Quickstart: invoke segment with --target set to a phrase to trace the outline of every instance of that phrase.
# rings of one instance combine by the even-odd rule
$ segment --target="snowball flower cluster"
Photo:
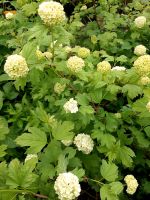
[[[81,151],[85,154],[90,154],[93,149],[94,145],[94,143],[90,136],[86,134],[82,133],[80,134],[78,134],[74,139],[74,143],[77,147],[79,151]]]
[[[9,20],[13,18],[14,16],[14,14],[10,12],[9,12],[5,14],[6,19]]]
[[[65,113],[74,113],[78,112],[78,105],[77,101],[72,98],[70,100],[65,103],[63,107],[65,108],[63,109],[67,112]]]
[[[117,119],[121,119],[122,115],[121,117],[121,113],[116,113],[114,114]]]
[[[116,66],[111,69],[113,71],[125,71],[127,69],[124,67],[120,66]]]
[[[144,26],[146,23],[146,17],[144,16],[140,16],[136,18],[134,22],[136,27],[139,28],[145,27]]]
[[[137,54],[135,55],[140,56],[146,54],[146,47],[142,45],[137,45],[139,46],[136,46],[134,50],[134,54]]]
[[[44,52],[44,53],[39,50],[39,47],[37,47],[36,54],[37,58],[40,60],[44,58],[47,58],[49,60],[53,57],[52,53],[47,51],[48,52]]]
[[[80,47],[80,49],[79,47],[77,53],[79,57],[84,58],[88,57],[90,54],[90,50],[89,49],[84,47]]]
[[[150,101],[149,101],[146,106],[146,108],[150,113]]]
[[[61,142],[66,146],[70,146],[71,145],[73,141],[71,140],[62,140]]]
[[[20,77],[22,77],[26,76],[29,70],[29,69],[26,62],[25,58],[20,55],[15,54],[15,55],[8,56],[6,62],[4,66],[4,70],[11,78],[16,79]]]
[[[28,154],[25,159],[25,163],[26,162],[31,159],[36,158],[37,159],[38,158],[37,154]]]
[[[60,94],[63,92],[66,86],[65,84],[61,84],[57,82],[54,86],[54,89],[55,93]]]
[[[78,177],[71,173],[71,172],[62,173],[60,174],[59,175],[56,180],[54,186],[54,188],[59,199],[62,200],[73,200],[75,199],[80,195],[81,189],[79,182],[79,181]]]
[[[73,49],[69,46],[67,46],[64,48],[66,53],[70,53],[72,50]]]
[[[137,73],[142,76],[148,75],[150,72],[150,55],[144,55],[142,56],[141,56],[138,58],[137,59],[134,63],[134,67]]]
[[[146,76],[142,77],[141,76],[140,82],[143,86],[144,85],[150,84],[150,78]]]
[[[39,5],[38,12],[39,16],[40,16],[44,23],[50,26],[62,23],[65,19],[65,14],[63,6],[59,3],[54,1],[50,1],[48,2],[44,2]]]
[[[67,67],[71,72],[75,72],[76,73],[82,70],[82,69],[85,65],[84,60],[83,59],[76,56],[73,56],[69,58],[67,62]]]
[[[124,181],[126,182],[127,186],[126,192],[129,194],[131,194],[131,195],[135,193],[138,186],[138,182],[137,181],[133,175],[127,175],[126,177],[125,175]]]
[[[107,61],[101,61],[103,62],[99,62],[97,65],[97,71],[102,72],[100,73],[105,73],[111,70],[111,66],[109,62]]]

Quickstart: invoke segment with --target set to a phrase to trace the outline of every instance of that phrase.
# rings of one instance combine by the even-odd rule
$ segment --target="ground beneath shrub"
[[[80,196],[79,195],[78,200],[100,200],[99,193],[97,193],[93,190],[91,188],[87,183],[81,183],[81,186],[82,190]]]

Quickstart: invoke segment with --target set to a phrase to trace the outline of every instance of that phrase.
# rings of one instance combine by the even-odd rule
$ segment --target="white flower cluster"
[[[4,70],[11,78],[16,79],[20,77],[22,77],[26,76],[29,70],[29,69],[26,62],[25,58],[20,55],[15,54],[15,55],[8,56],[6,62],[4,66]]]
[[[76,73],[82,70],[82,69],[85,65],[84,60],[83,59],[76,56],[73,56],[69,58],[67,62],[67,67],[71,72],[75,72]]]
[[[150,113],[150,101],[149,101],[146,106],[146,108]]]
[[[136,18],[134,22],[136,27],[139,28],[143,28],[145,26],[146,22],[146,17],[144,16],[140,16]]]
[[[60,94],[65,90],[66,85],[65,84],[61,84],[57,82],[54,86],[54,89],[55,93]]]
[[[79,57],[84,58],[88,57],[90,54],[90,50],[89,49],[84,47],[80,47],[79,49],[78,47],[77,53]]]
[[[122,116],[121,113],[116,113],[114,114],[117,119],[121,119]]]
[[[134,50],[134,54],[137,54],[135,55],[140,56],[146,54],[146,47],[143,45],[140,45],[136,46]]]
[[[8,20],[12,19],[14,16],[14,14],[10,12],[9,12],[5,14],[5,18]]]
[[[116,66],[111,69],[113,71],[125,71],[127,69],[124,67],[120,66]]]
[[[146,76],[142,76],[144,77],[141,77],[140,82],[142,85],[146,85],[150,84],[150,78]]]
[[[72,50],[73,49],[69,46],[65,46],[64,49],[66,53],[70,53]]]
[[[81,189],[79,182],[79,181],[78,177],[71,173],[71,172],[62,173],[60,174],[59,175],[56,180],[54,186],[54,188],[57,194],[59,199],[62,200],[73,200],[75,199],[80,195]]]
[[[39,5],[38,12],[39,15],[44,22],[46,24],[50,26],[55,25],[62,23],[65,19],[65,14],[63,6],[59,3],[54,1],[50,1],[48,2],[44,2]]]
[[[126,182],[127,186],[126,192],[129,194],[131,194],[131,195],[135,193],[137,189],[138,185],[138,182],[137,181],[133,175],[127,175],[126,177],[125,175],[124,181]]]
[[[78,112],[78,105],[77,101],[72,98],[70,100],[65,103],[63,107],[65,108],[63,109],[67,112],[65,113],[74,113]]]
[[[98,71],[102,73],[106,73],[111,70],[111,66],[109,62],[107,61],[102,61],[103,62],[99,62],[97,65],[97,71]]]
[[[36,55],[39,61],[40,60],[44,58],[47,58],[49,60],[53,57],[52,53],[47,51],[48,52],[44,52],[44,53],[39,50],[39,46],[38,46],[36,51]]]
[[[34,158],[38,159],[36,158],[38,158],[37,154],[28,154],[25,159],[25,163],[26,162],[31,159]]]
[[[71,140],[62,140],[61,142],[66,146],[70,146],[71,145],[73,141]]]
[[[90,136],[86,134],[82,133],[80,134],[79,134],[75,137],[74,142],[74,143],[77,147],[79,151],[81,151],[85,154],[90,154],[93,149],[94,145],[94,143]]]
[[[134,67],[137,73],[141,76],[145,76],[149,74],[150,72],[150,55],[145,55],[138,57],[136,61],[135,59],[134,66]]]

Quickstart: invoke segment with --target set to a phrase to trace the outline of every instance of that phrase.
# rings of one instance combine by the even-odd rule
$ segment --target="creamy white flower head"
[[[139,75],[141,76],[145,76],[149,74],[150,74],[150,55],[145,55],[138,57],[136,61],[135,59],[134,65],[134,68]]]
[[[80,134],[78,134],[74,139],[74,143],[77,147],[79,151],[81,151],[85,154],[90,154],[93,149],[94,145],[94,143],[92,139],[89,135],[82,133]]]
[[[146,106],[146,108],[150,113],[150,101],[149,101]]]
[[[48,59],[49,60],[53,57],[52,53],[47,51],[48,52],[45,52],[43,53],[44,57]]]
[[[80,195],[81,189],[79,182],[79,181],[78,177],[71,173],[71,172],[62,173],[60,174],[59,175],[56,180],[54,184],[54,188],[59,199],[62,200],[73,200],[75,199]]]
[[[140,16],[136,18],[134,22],[136,27],[139,28],[145,27],[144,26],[146,23],[146,17],[144,16]]]
[[[129,175],[125,176],[124,180],[127,185],[127,189],[126,190],[127,193],[132,195],[133,194],[136,192],[138,186],[138,182],[137,181],[133,175]]]
[[[84,47],[80,47],[80,49],[79,47],[77,53],[79,57],[84,58],[88,57],[90,54],[90,50],[89,49]]]
[[[57,82],[54,86],[54,89],[55,93],[60,94],[65,90],[66,85],[65,84],[61,84]]]
[[[70,53],[72,50],[73,49],[69,46],[65,46],[67,47],[64,47],[66,53]]]
[[[73,141],[71,140],[62,140],[61,142],[66,146],[70,146],[71,145]]]
[[[36,55],[38,59],[39,60],[43,58],[44,58],[44,56],[42,52],[40,51],[39,46],[37,46],[36,53]]]
[[[98,71],[102,73],[106,73],[111,70],[111,66],[109,62],[107,61],[102,61],[103,62],[99,62],[97,65],[97,71]]]
[[[65,113],[74,113],[78,112],[78,105],[77,101],[72,98],[70,100],[65,103],[63,107],[65,108],[63,109],[67,112]]]
[[[45,24],[50,25],[48,26],[59,24],[61,23],[66,19],[64,10],[63,6],[59,3],[54,1],[50,1],[48,2],[44,2],[39,5],[38,12],[39,15]]]
[[[142,85],[146,85],[150,84],[150,78],[146,76],[142,77],[141,76],[140,82]]]
[[[111,69],[113,71],[125,71],[127,69],[124,67],[120,66],[116,66]]]
[[[76,73],[82,70],[82,69],[85,65],[84,60],[83,59],[76,56],[73,56],[69,58],[67,62],[67,67],[71,72],[75,72]]]
[[[13,18],[14,16],[14,14],[10,12],[9,12],[5,14],[6,19],[9,20]]]
[[[121,119],[122,115],[121,117],[121,113],[116,113],[114,114],[117,119]]]
[[[86,7],[88,6],[84,5],[79,9],[82,11],[86,10],[88,8]]]
[[[38,158],[37,154],[28,154],[25,159],[25,163],[26,162],[31,159],[34,158],[38,159],[36,158]]]
[[[140,56],[146,54],[146,47],[142,45],[137,45],[139,46],[136,46],[134,50],[134,54],[137,54],[135,55]]]
[[[29,69],[26,62],[25,58],[20,55],[15,54],[15,55],[8,56],[6,62],[4,66],[4,70],[11,78],[16,79],[20,77],[22,77],[26,76],[29,70]]]

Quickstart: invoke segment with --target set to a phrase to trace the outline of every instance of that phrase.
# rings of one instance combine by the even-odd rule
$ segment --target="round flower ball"
[[[111,69],[113,71],[125,71],[127,69],[124,67],[120,66],[116,66]]]
[[[29,69],[27,65],[25,58],[20,55],[15,54],[15,55],[8,56],[4,66],[4,71],[13,79],[15,79],[26,76],[29,70]]]
[[[135,55],[140,56],[146,54],[146,47],[142,45],[137,45],[139,46],[136,46],[134,50],[134,54],[137,54]]]
[[[83,59],[78,57],[79,56],[72,56],[68,59],[67,64],[67,68],[72,72],[76,73],[81,71],[85,65],[84,60]]]
[[[136,191],[138,186],[138,182],[137,181],[133,175],[128,175],[126,176],[125,176],[124,180],[127,185],[126,193],[127,192],[129,194],[133,195]]]
[[[12,19],[14,16],[14,14],[10,12],[9,12],[5,14],[5,18],[8,20]]]
[[[150,84],[150,78],[146,76],[142,77],[141,76],[140,82],[142,85],[146,85]]]
[[[63,173],[59,174],[59,175],[56,180],[54,186],[54,188],[59,199],[62,200],[73,200],[75,199],[80,195],[81,189],[79,182],[79,181],[78,177],[70,172]]]
[[[40,4],[38,9],[38,13],[40,17],[46,25],[53,26],[51,25],[56,25],[61,23],[66,19],[65,14],[63,6],[59,3],[54,1],[50,1],[48,2],[44,2]]]
[[[145,26],[146,22],[146,17],[144,16],[140,16],[136,18],[134,22],[136,27],[139,28],[143,28]]]
[[[65,108],[63,109],[67,112],[65,113],[74,113],[78,112],[78,105],[77,101],[72,98],[70,100],[65,103],[63,107]]]
[[[77,53],[79,57],[84,58],[88,57],[90,54],[90,50],[89,49],[84,47],[80,47],[77,52]]]
[[[94,143],[90,136],[86,134],[82,133],[80,134],[78,134],[74,139],[74,143],[77,147],[79,151],[81,151],[85,154],[90,154],[93,149],[94,145]]]
[[[140,76],[145,76],[149,74],[150,72],[150,55],[144,55],[142,56],[141,56],[135,60],[134,64],[134,68],[136,71]]]
[[[54,86],[54,89],[55,93],[60,94],[65,90],[66,85],[65,84],[61,84],[57,82]]]
[[[102,72],[100,73],[105,73],[111,70],[111,66],[109,62],[107,61],[101,61],[103,62],[99,62],[97,65],[97,71]]]
[[[150,113],[150,101],[149,101],[146,106],[146,108]]]

